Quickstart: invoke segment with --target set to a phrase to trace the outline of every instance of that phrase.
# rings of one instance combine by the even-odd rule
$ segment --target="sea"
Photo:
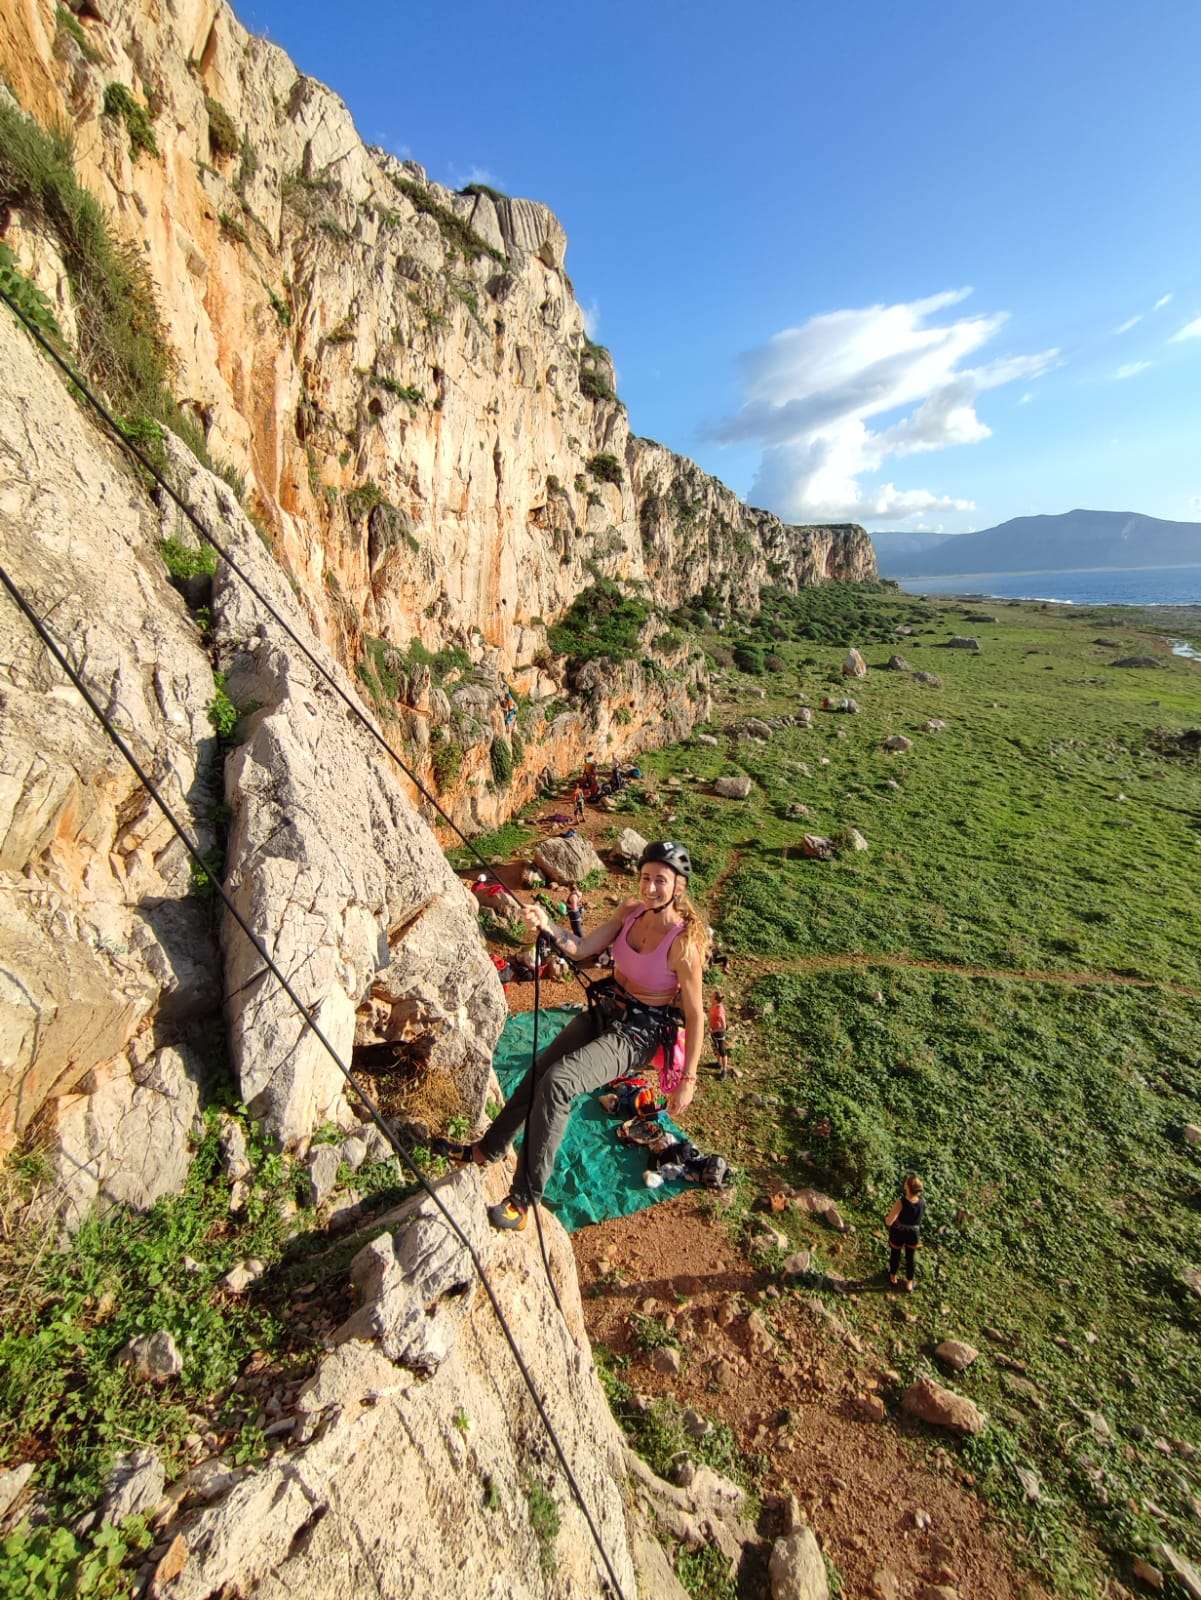
[[[901,577],[896,580],[904,591],[917,594],[970,594],[995,598],[1026,599],[1070,605],[1095,605],[1180,606],[1201,604],[1201,564],[1161,568],[1117,569],[1112,568],[1014,573]]]

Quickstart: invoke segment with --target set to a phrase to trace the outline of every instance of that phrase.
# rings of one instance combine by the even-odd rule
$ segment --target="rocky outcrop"
[[[598,572],[641,586],[666,610],[698,597],[753,610],[765,584],[799,585],[875,575],[871,543],[858,527],[796,528],[745,505],[692,462],[630,432],[607,352],[590,342],[565,269],[566,236],[545,206],[479,189],[459,195],[431,182],[421,168],[362,144],[345,104],[266,41],[248,34],[222,0],[184,0],[167,8],[125,0],[81,12],[73,29],[59,24],[50,4],[24,6],[0,25],[0,65],[22,106],[44,125],[63,119],[74,128],[81,176],[147,262],[179,363],[176,390],[214,454],[240,469],[281,560],[313,604],[315,626],[347,669],[370,662],[377,645],[463,648],[477,668],[547,704],[563,687],[547,669],[546,630]],[[495,696],[470,737],[451,803],[474,825],[492,824],[531,792],[529,778],[557,749],[535,722],[513,794],[489,791],[488,747],[503,726]],[[5,237],[71,326],[72,309],[60,258],[36,218],[13,212]],[[655,718],[680,714],[671,684],[646,680],[638,725],[594,723],[615,756],[659,741]],[[115,83],[148,108],[154,148],[135,151],[122,117],[105,112],[105,94]],[[388,707],[416,718],[405,734],[432,775],[429,708],[410,700]],[[706,709],[684,703],[685,728]]]
[[[443,1592],[449,1571],[462,1593],[511,1595],[523,1599],[599,1595],[604,1587],[594,1543],[562,1477],[498,1323],[464,1252],[425,1199],[386,1219],[389,1229],[365,1255],[404,1264],[392,1274],[353,1270],[367,1299],[301,1394],[288,1447],[203,1509],[186,1513],[162,1533],[165,1541],[182,1536],[187,1558],[177,1575],[154,1578],[149,1593],[164,1600],[204,1600],[224,1589],[275,1600],[294,1595],[335,1596],[383,1593],[416,1597]],[[568,1238],[552,1216],[543,1220],[551,1272],[560,1290],[562,1314],[551,1298],[539,1253],[525,1239],[496,1234],[483,1220],[483,1203],[503,1192],[503,1174],[466,1171],[439,1185],[440,1196],[467,1228],[529,1367],[625,1594],[651,1600],[676,1600],[681,1593],[641,1514],[625,1506],[626,1452],[591,1363]],[[433,1344],[416,1350],[388,1330],[416,1329],[425,1321],[440,1328]],[[552,1497],[560,1515],[557,1535],[531,1514],[532,1499]]]

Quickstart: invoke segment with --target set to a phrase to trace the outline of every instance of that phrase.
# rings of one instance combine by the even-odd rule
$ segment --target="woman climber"
[[[704,1035],[703,979],[708,929],[686,894],[691,865],[687,849],[676,842],[649,843],[640,860],[638,895],[601,926],[580,938],[554,927],[541,905],[524,906],[523,913],[532,930],[548,934],[571,959],[585,963],[611,947],[616,977],[591,985],[589,1010],[572,1020],[540,1055],[482,1138],[468,1147],[439,1140],[438,1149],[455,1161],[481,1164],[502,1159],[516,1135],[528,1124],[509,1197],[488,1209],[489,1221],[499,1229],[524,1229],[530,1206],[542,1199],[575,1097],[645,1068],[661,1045],[670,1061],[677,1027],[687,1028],[682,1080],[667,1098],[668,1113],[678,1116],[693,1099]]]

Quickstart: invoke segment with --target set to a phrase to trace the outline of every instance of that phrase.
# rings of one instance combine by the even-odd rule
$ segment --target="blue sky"
[[[1016,515],[1085,506],[1201,521],[1201,210],[1197,189],[1196,73],[1201,62],[1201,7],[1191,0],[1128,4],[865,3],[855,7],[616,1],[597,6],[461,4],[242,0],[238,15],[344,97],[364,138],[419,160],[436,180],[458,186],[474,177],[553,206],[569,233],[568,272],[613,354],[633,428],[693,456],[741,493],[795,521],[853,517],[871,527],[973,529]]]

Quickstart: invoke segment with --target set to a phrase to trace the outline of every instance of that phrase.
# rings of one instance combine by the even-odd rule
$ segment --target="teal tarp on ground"
[[[575,1102],[543,1202],[568,1231],[633,1213],[675,1195],[688,1185],[681,1179],[648,1189],[642,1178],[646,1168],[646,1150],[625,1146],[615,1137],[619,1121],[602,1111],[595,1095],[584,1095]],[[531,1063],[534,1012],[511,1014],[498,1042],[492,1063],[505,1096],[510,1095]],[[542,1050],[578,1012],[563,1008],[542,1011],[539,1018],[538,1046]],[[663,1124],[676,1134],[681,1131],[664,1116]]]

